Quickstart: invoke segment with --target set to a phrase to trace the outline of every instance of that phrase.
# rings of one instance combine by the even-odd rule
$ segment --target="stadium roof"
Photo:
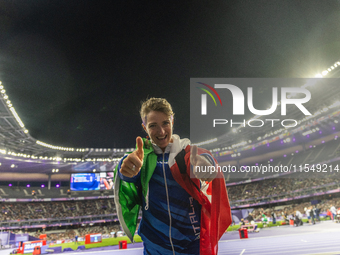
[[[34,138],[30,135],[23,122],[22,122],[10,100],[1,82],[0,85],[1,100],[0,109],[0,150],[3,154],[24,155],[33,159],[52,158],[79,158],[83,159],[92,158],[103,158],[112,159],[117,157],[121,157],[128,151],[132,150],[134,148],[74,148],[51,145],[38,140]]]
[[[127,152],[134,148],[74,148],[51,145],[38,140],[31,136],[24,124],[18,115],[7,94],[3,84],[0,84],[0,144],[1,172],[30,173],[59,173],[83,171],[95,171],[99,170],[106,171],[112,171],[118,160]],[[10,178],[17,179],[21,178],[18,176],[10,175],[12,176],[2,176],[2,180]]]
[[[100,162],[108,162],[110,171],[118,161],[125,153],[133,150],[133,148],[74,148],[52,145],[36,139],[32,137],[17,113],[9,97],[6,93],[4,85],[0,82],[0,154],[4,155],[2,161],[3,169],[17,168],[19,169],[12,169],[18,172],[51,172],[51,167],[53,170],[61,168],[65,172],[73,172],[76,168],[84,170],[82,167],[76,167],[73,165],[83,165],[90,161],[91,166],[87,166],[86,170],[92,170],[97,169],[106,164],[97,164]],[[318,111],[334,101],[338,100],[340,93],[340,87],[332,82],[325,83],[323,79],[317,79],[313,78],[312,84],[308,84],[309,80],[304,86],[309,88],[313,94],[318,95],[318,99],[308,102],[305,106],[313,113]],[[224,135],[220,137],[212,144],[205,147],[217,148],[231,145],[245,139],[255,140],[257,138],[265,139],[264,135],[280,128],[276,126],[267,125],[259,129],[245,128],[238,128],[233,135]],[[333,78],[338,76],[340,62],[336,62],[332,67],[315,76],[319,78],[327,75],[327,78]],[[305,117],[297,107],[290,114],[289,118],[301,120]],[[279,118],[280,116],[273,114],[272,119]],[[14,159],[17,163],[12,163]],[[20,159],[16,159],[19,155]]]

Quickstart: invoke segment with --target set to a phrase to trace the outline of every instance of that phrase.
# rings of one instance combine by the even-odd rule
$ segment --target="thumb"
[[[143,145],[143,141],[141,137],[139,135],[136,139],[137,148],[136,153],[136,154],[141,161],[143,161],[144,155]]]
[[[194,165],[196,164],[197,158],[198,149],[196,145],[195,145],[191,147],[191,154],[190,161],[191,159],[191,164]]]

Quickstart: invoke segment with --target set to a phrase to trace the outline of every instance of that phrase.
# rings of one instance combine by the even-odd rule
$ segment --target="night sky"
[[[149,97],[165,97],[173,106],[175,114],[175,132],[182,137],[189,137],[190,92],[189,85],[191,77],[263,77],[312,77],[340,59],[340,2],[332,0],[326,1],[269,0],[265,1],[157,1],[113,1],[61,0],[7,1],[1,0],[0,5],[0,78],[12,103],[32,137],[54,145],[76,147],[99,147],[106,148],[134,146],[136,135],[145,136],[138,113],[141,101]]]

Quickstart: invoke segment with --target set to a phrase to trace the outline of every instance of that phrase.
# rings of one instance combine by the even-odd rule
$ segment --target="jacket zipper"
[[[148,210],[149,206],[149,184],[148,182],[147,193],[145,199],[146,203],[145,201],[146,204],[144,209],[147,210]]]
[[[168,190],[166,178],[165,172],[164,161],[164,151],[163,153],[163,172],[165,184],[166,195],[167,197],[167,202],[169,218],[170,222],[169,227],[169,237],[172,248],[173,254],[175,255],[175,252],[172,240],[171,231],[172,223],[170,207],[169,202]]]

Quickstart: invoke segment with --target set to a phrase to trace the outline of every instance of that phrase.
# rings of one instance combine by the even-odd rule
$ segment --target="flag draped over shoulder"
[[[172,150],[178,150],[177,157],[175,158],[169,158],[169,165],[174,179],[195,199],[202,205],[201,218],[200,247],[200,255],[216,255],[218,251],[218,241],[229,226],[231,224],[232,220],[231,212],[224,178],[222,173],[218,173],[217,177],[212,182],[202,182],[196,178],[190,178],[191,165],[190,162],[190,145],[187,145],[184,150],[181,151],[183,145],[174,143]],[[211,153],[203,149],[198,148],[198,154],[207,153]],[[215,166],[217,166],[217,162],[214,158],[215,162]]]

